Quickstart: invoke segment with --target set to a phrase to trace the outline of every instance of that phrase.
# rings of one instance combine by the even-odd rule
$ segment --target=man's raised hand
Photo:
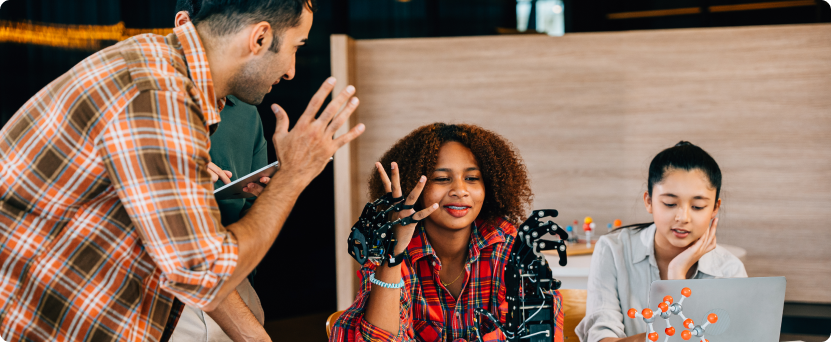
[[[337,81],[331,76],[323,84],[313,97],[305,110],[291,131],[289,131],[289,120],[285,111],[276,104],[272,105],[277,121],[273,141],[278,159],[281,163],[280,172],[290,174],[295,181],[302,182],[304,186],[308,185],[325,167],[329,160],[339,148],[358,137],[365,129],[364,124],[358,124],[346,133],[338,137],[333,137],[335,133],[348,119],[358,106],[359,102],[357,98],[353,96],[356,89],[352,86],[347,86],[341,93],[334,97],[318,118],[314,118]]]

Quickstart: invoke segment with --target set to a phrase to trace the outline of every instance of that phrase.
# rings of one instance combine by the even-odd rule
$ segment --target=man
[[[360,135],[365,128],[359,124],[341,137],[332,137],[358,105],[353,86],[336,95],[316,120],[315,116],[336,81],[330,78],[322,85],[290,133],[287,114],[274,104],[277,126],[272,139],[282,166],[238,223],[222,226],[208,170],[210,135],[220,123],[219,113],[228,94],[254,105],[293,67],[295,50],[307,37],[312,19],[312,5],[303,0],[204,0],[199,15],[167,36],[139,35],[90,56],[31,98],[0,132],[0,256],[0,336],[9,341],[107,341],[114,340],[151,341],[166,340],[181,311],[178,301],[200,308],[219,321],[229,319],[223,302],[252,270],[273,243],[300,192],[319,174],[337,149]]]
[[[267,165],[268,161],[266,140],[264,139],[262,123],[256,107],[245,103],[232,96],[227,96],[224,109],[220,113],[221,124],[210,137],[211,142],[210,157],[219,172],[215,172],[218,179],[213,187],[219,187]],[[229,315],[234,321],[216,321],[199,308],[189,305],[184,308],[171,337],[172,342],[202,341],[211,342],[233,341],[223,330],[227,330],[233,335],[237,332],[239,327],[246,326],[246,337],[267,341],[269,337],[262,326],[264,322],[264,311],[257,295],[251,284],[252,273],[221,304],[229,311]],[[246,199],[217,199],[222,225],[227,226],[236,222],[253,205],[255,197]],[[202,0],[177,0],[176,7],[175,27],[183,26],[191,21],[193,14],[198,12],[201,7]],[[282,79],[289,80],[294,77],[294,68],[286,71]],[[261,187],[254,183],[248,186],[258,195]],[[242,336],[236,336],[238,341],[242,340]]]

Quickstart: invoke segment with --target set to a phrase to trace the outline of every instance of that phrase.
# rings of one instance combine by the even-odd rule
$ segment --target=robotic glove
[[[404,260],[404,253],[395,256],[391,254],[395,249],[397,241],[391,228],[397,225],[408,225],[419,221],[412,218],[415,214],[392,221],[388,221],[391,211],[397,212],[413,208],[413,205],[405,205],[404,201],[405,197],[392,198],[392,193],[388,193],[378,199],[366,204],[358,221],[353,225],[348,240],[348,252],[356,261],[362,265],[368,260],[379,266],[385,261],[391,266],[396,266]],[[389,206],[381,211],[381,206]]]

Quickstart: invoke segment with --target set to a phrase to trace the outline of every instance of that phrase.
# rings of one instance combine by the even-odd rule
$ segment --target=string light
[[[22,22],[0,21],[0,43],[13,43],[39,45],[70,49],[91,50],[98,50],[109,43],[116,41],[121,41],[133,36],[145,33],[151,33],[161,35],[166,35],[172,32],[172,28],[156,28],[142,29],[126,28],[122,21],[114,25],[72,25],[50,24],[38,24],[30,22]]]

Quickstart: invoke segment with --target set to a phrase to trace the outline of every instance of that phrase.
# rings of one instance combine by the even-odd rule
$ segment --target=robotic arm
[[[555,210],[535,210],[529,219],[520,226],[504,273],[507,298],[509,309],[504,326],[490,313],[482,308],[476,309],[477,317],[482,316],[491,322],[493,327],[499,327],[509,342],[517,342],[521,340],[532,342],[552,341],[555,323],[554,298],[553,291],[559,289],[561,282],[553,278],[550,268],[541,250],[557,250],[559,257],[559,264],[564,267],[567,262],[565,242],[569,235],[558,225],[552,221],[540,222],[543,217],[556,217],[559,213]],[[548,233],[559,236],[560,240],[545,240],[541,237]],[[480,342],[481,337],[479,324],[477,324],[476,332]]]

